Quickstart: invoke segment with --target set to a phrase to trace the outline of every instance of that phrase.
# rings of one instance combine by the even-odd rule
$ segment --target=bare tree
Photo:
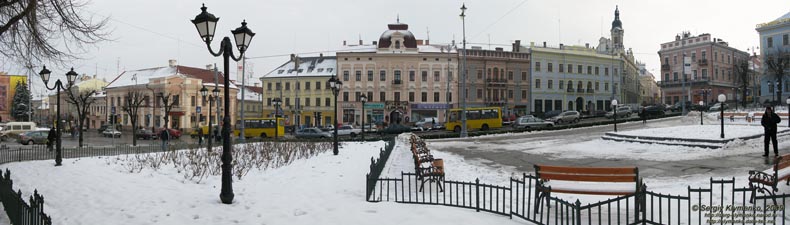
[[[766,51],[765,60],[765,65],[767,65],[767,71],[775,77],[777,81],[777,88],[776,92],[781,105],[782,93],[782,85],[786,75],[787,75],[787,70],[790,69],[790,52],[781,49],[777,49],[771,52]]]
[[[76,109],[78,117],[79,144],[79,148],[83,146],[83,128],[86,122],[89,108],[95,103],[95,99],[93,96],[96,92],[96,90],[84,91],[80,91],[78,87],[73,87],[70,91],[65,91],[67,95],[67,102],[74,105]]]
[[[169,116],[170,112],[174,106],[178,103],[173,95],[169,93],[167,94],[160,93],[159,97],[161,98],[163,103],[163,107],[165,111],[164,119],[165,121],[165,128],[168,128],[169,124]],[[173,97],[173,99],[170,98]]]
[[[88,4],[80,0],[0,0],[0,51],[6,58],[13,59],[19,63],[38,62],[45,61],[63,64],[77,58],[78,54],[84,52],[86,47],[108,39],[109,33],[106,29],[108,18],[97,18],[85,10]]]
[[[136,90],[130,90],[124,98],[124,104],[122,110],[126,112],[129,115],[132,126],[132,134],[133,146],[136,146],[137,142],[138,122],[139,109],[143,106],[143,102],[148,98],[140,91]]]
[[[749,86],[749,81],[751,80],[749,74],[750,70],[749,69],[749,65],[747,60],[743,60],[733,65],[736,77],[736,83],[742,92],[742,98],[741,96],[742,103],[742,107],[746,108],[746,99],[747,91],[746,91]],[[737,100],[735,104],[738,104]]]

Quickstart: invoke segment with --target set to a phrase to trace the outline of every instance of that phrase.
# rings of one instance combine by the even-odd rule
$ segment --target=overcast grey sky
[[[221,64],[221,58],[214,58],[209,54],[190,21],[200,12],[201,3],[205,2],[209,12],[220,18],[217,28],[217,37],[212,46],[218,49],[221,36],[227,36],[246,18],[249,27],[256,33],[247,54],[253,64],[253,76],[259,77],[283,63],[291,53],[330,52],[339,48],[344,40],[356,44],[360,36],[365,43],[373,42],[399,14],[402,23],[407,23],[418,39],[426,39],[429,31],[432,44],[448,43],[455,38],[460,43],[462,32],[459,7],[465,2],[467,7],[466,34],[469,43],[477,46],[508,47],[513,40],[521,40],[523,44],[547,42],[555,47],[559,43],[570,45],[596,44],[600,36],[608,37],[615,6],[619,5],[625,34],[624,43],[627,48],[632,48],[638,60],[646,63],[649,70],[656,74],[659,67],[658,51],[661,43],[672,41],[675,35],[688,30],[693,34],[709,33],[728,42],[731,46],[744,51],[759,44],[755,24],[772,21],[790,11],[790,2],[783,0],[740,1],[726,0],[470,0],[402,0],[397,2],[373,0],[204,0],[139,0],[133,1],[93,0],[84,13],[110,17],[113,41],[100,44],[74,62],[75,71],[84,74],[97,74],[110,80],[120,71],[165,66],[168,59],[177,59],[180,65],[199,67],[212,63]],[[1,69],[14,74],[25,73],[22,67],[7,64]],[[67,68],[53,68],[53,76],[64,74]],[[39,93],[39,88],[34,88],[34,93]]]

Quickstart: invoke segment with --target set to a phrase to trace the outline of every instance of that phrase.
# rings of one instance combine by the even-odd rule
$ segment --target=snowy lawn
[[[692,125],[657,128],[633,130],[616,133],[618,134],[634,136],[659,137],[689,139],[697,139],[720,140],[721,128],[719,124],[712,125]],[[740,138],[751,136],[764,134],[764,130],[762,126],[726,125],[724,127],[725,139]],[[779,132],[789,129],[786,127],[778,127]]]
[[[226,205],[219,202],[220,177],[212,175],[199,183],[186,179],[171,166],[164,166],[157,171],[147,168],[138,173],[129,173],[123,166],[114,164],[106,157],[74,159],[65,159],[62,167],[53,168],[50,160],[6,164],[14,181],[15,189],[21,189],[26,197],[36,188],[46,199],[44,210],[53,218],[53,224],[109,224],[160,224],[424,224],[523,224],[522,220],[512,220],[506,217],[476,213],[472,210],[449,207],[389,203],[369,203],[365,201],[365,175],[369,170],[370,158],[378,155],[379,149],[385,146],[383,142],[366,143],[348,143],[340,149],[340,156],[335,156],[328,151],[308,159],[297,160],[286,166],[263,171],[254,169],[240,180],[234,179],[235,200],[233,204]]]

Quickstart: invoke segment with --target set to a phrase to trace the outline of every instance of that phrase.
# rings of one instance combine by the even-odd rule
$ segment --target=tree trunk
[[[778,76],[777,94],[778,98],[776,100],[778,101],[778,105],[782,105],[782,96],[783,76],[784,75],[780,74]]]
[[[747,84],[743,86],[741,90],[742,90],[741,97],[742,95],[741,102],[742,106],[745,110],[746,106],[747,92],[748,84]]]
[[[78,115],[79,118],[78,127],[79,140],[78,145],[80,148],[83,147],[83,131],[82,133],[83,128],[83,124],[85,119],[86,119],[84,115]]]
[[[135,116],[131,118],[135,118],[136,119],[131,119],[132,127],[132,134],[133,146],[137,146],[137,137],[136,135],[138,130],[137,127],[136,114]]]

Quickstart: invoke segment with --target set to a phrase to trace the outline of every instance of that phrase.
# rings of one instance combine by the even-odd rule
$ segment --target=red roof
[[[205,83],[214,83],[214,70],[208,70],[200,68],[189,67],[185,66],[178,65],[177,69],[179,73],[184,74],[193,78],[201,79]],[[222,72],[218,72],[218,83],[224,83],[224,77]]]

